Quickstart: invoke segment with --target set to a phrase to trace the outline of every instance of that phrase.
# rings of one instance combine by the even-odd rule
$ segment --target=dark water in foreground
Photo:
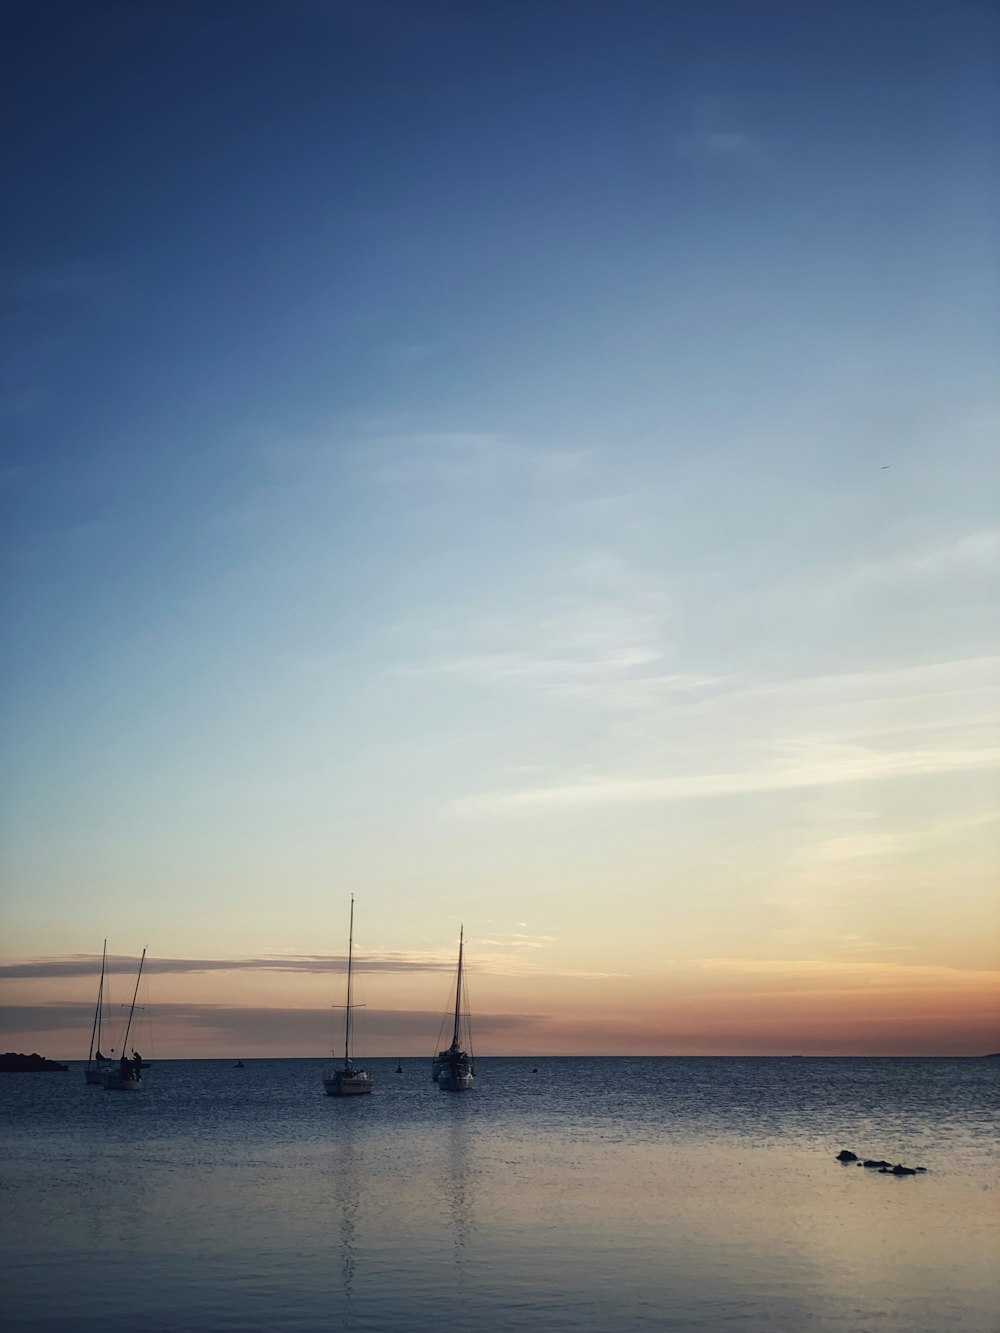
[[[911,1333],[986,1333],[1000,1328],[1000,1284],[993,1270],[1000,1251],[1000,1181],[994,1119],[1000,1060],[495,1059],[481,1061],[478,1087],[468,1094],[441,1094],[429,1079],[429,1061],[373,1061],[379,1084],[373,1097],[340,1101],[322,1095],[322,1061],[176,1062],[157,1063],[140,1094],[116,1094],[85,1086],[82,1073],[0,1076],[4,1153],[0,1174],[3,1314],[9,1330],[103,1330],[122,1321],[151,1333],[181,1330],[430,1330],[444,1323],[457,1330],[764,1330]],[[925,1176],[894,1179],[832,1160],[841,1147],[930,1168]]]

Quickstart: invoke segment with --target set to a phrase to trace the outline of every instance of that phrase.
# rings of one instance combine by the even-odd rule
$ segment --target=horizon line
[[[755,1059],[778,1060],[801,1059],[824,1060],[856,1060],[863,1059],[886,1060],[925,1060],[929,1059],[956,1060],[1000,1059],[1000,1052],[987,1051],[975,1054],[934,1052],[921,1054],[863,1053],[812,1053],[808,1052],[770,1053],[666,1053],[564,1054],[476,1055],[476,1061],[503,1060],[547,1061],[556,1060],[700,1060],[707,1059],[732,1060]],[[247,1062],[284,1061],[329,1061],[336,1053],[302,1056],[274,1055],[256,1055],[242,1056],[235,1052],[217,1056],[149,1057],[151,1067],[167,1063],[219,1062],[237,1059]],[[388,1063],[399,1060],[433,1060],[433,1055],[422,1054],[398,1055],[370,1055],[354,1057],[369,1062],[384,1061]],[[87,1059],[79,1056],[50,1056],[45,1058],[72,1065],[87,1066]],[[5,1052],[4,1054],[41,1054],[37,1052]]]

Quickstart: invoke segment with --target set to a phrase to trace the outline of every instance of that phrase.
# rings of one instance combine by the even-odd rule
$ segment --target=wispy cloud
[[[643,648],[637,645],[585,656],[582,651],[576,656],[536,656],[526,649],[439,659],[405,669],[405,674],[453,676],[490,688],[514,687],[534,689],[552,695],[583,699],[599,694],[605,704],[627,702],[624,690],[614,690],[612,686],[630,684],[634,687],[628,697],[672,694],[699,691],[716,685],[724,678],[681,673],[652,675],[642,673],[640,669],[658,661],[658,654],[651,648]]]
[[[846,700],[874,700],[881,710],[886,702],[896,698],[915,699],[955,694],[966,696],[970,691],[997,689],[1000,684],[1000,657],[991,655],[876,667],[865,670],[827,673],[790,679],[776,679],[751,682],[744,693],[759,700],[768,695],[787,697],[791,694],[820,702]]]
[[[552,979],[584,978],[595,981],[604,981],[622,977],[625,973],[574,967],[553,966],[547,960],[542,961],[538,951],[548,949],[548,944],[542,941],[513,942],[507,937],[484,939],[478,942],[476,955],[469,965],[470,971],[486,976],[537,980]],[[497,950],[490,954],[489,949]]]
[[[394,342],[387,345],[384,349],[384,354],[390,363],[405,367],[418,364],[434,354],[434,348],[431,344],[416,342]]]
[[[1000,569],[1000,529],[985,529],[957,537],[953,540],[930,547],[922,547],[862,565],[847,576],[852,585],[876,588],[889,585],[894,588],[910,584],[924,591],[931,585],[938,584],[954,598],[958,587],[983,580],[985,589],[996,599]]]
[[[704,130],[678,136],[674,144],[679,156],[697,159],[733,159],[744,162],[760,161],[761,153],[758,143],[751,135],[736,130]]]
[[[717,677],[669,671],[671,602],[664,589],[618,554],[595,550],[574,560],[553,561],[533,602],[507,611],[493,608],[487,616],[470,609],[438,632],[451,649],[396,668],[397,674],[458,679],[485,689],[525,690],[572,702],[598,701],[606,707],[629,708],[672,693],[702,690],[716,683]]]
[[[546,949],[553,943],[553,936],[538,936],[519,933],[515,932],[509,935],[483,939],[479,941],[480,945],[484,946],[514,949]]]
[[[802,850],[801,859],[813,867],[818,863],[840,864],[858,861],[878,860],[916,853],[958,839],[965,839],[976,830],[985,829],[1000,823],[1000,813],[991,812],[977,813],[910,828],[898,827],[888,831],[862,830],[824,839]]]
[[[502,437],[482,432],[449,432],[380,437],[355,448],[355,456],[363,473],[372,481],[380,484],[408,486],[421,481],[451,483],[481,478],[492,472],[509,456],[509,445]]]
[[[143,970],[155,974],[238,972],[325,973],[346,971],[347,956],[314,954],[231,959],[201,959],[147,958]],[[93,975],[100,970],[100,955],[77,955],[67,958],[52,958],[0,964],[0,978],[61,978]],[[368,956],[355,954],[354,969],[361,972],[412,973],[451,971],[454,965],[453,959],[396,955]],[[114,974],[134,974],[137,966],[135,957],[108,956],[107,971]]]
[[[828,785],[877,781],[958,771],[1000,767],[1000,746],[966,750],[934,749],[882,753],[860,746],[829,746],[825,755],[811,762],[778,766],[769,769],[638,778],[612,774],[592,776],[554,785],[468,795],[452,802],[452,809],[463,814],[519,809],[716,798],[742,794],[762,793]]]
[[[714,95],[703,95],[693,100],[687,115],[687,125],[674,135],[674,150],[679,157],[698,160],[728,160],[746,163],[757,163],[764,159],[763,143],[759,137],[751,133],[743,122],[746,116],[737,109],[730,98]]]
[[[267,957],[224,959],[147,957],[143,970],[148,974],[283,973],[328,975],[347,971],[346,955],[295,954]],[[468,971],[482,975],[505,976],[531,974],[550,976],[581,975],[603,976],[612,974],[569,971],[541,967],[525,958],[525,952],[547,948],[553,942],[551,936],[515,934],[481,940],[474,957],[467,959]],[[100,970],[100,955],[73,956],[12,961],[0,964],[0,977],[9,980],[52,980],[96,976]],[[353,962],[355,972],[389,974],[453,973],[455,963],[453,951],[449,949],[438,956],[355,952]],[[106,967],[109,974],[134,976],[137,965],[136,957],[109,956]],[[484,952],[487,947],[501,951],[494,953]]]
[[[585,479],[595,457],[593,450],[544,447],[493,432],[475,431],[430,432],[377,434],[353,445],[353,454],[359,473],[378,484],[392,486],[431,485],[450,488],[526,482],[542,488],[559,487]]]

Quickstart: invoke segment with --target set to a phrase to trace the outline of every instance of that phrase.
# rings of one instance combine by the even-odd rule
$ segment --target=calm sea
[[[323,1096],[320,1060],[160,1062],[136,1096],[87,1087],[78,1064],[68,1074],[0,1076],[5,1148],[0,1172],[2,1305],[8,1330],[105,1330],[117,1324],[159,1330],[516,1330],[795,1330],[895,1333],[985,1333],[1000,1328],[1000,1185],[995,1126],[1000,1060],[825,1059],[497,1059],[482,1059],[476,1090],[456,1096],[436,1089],[426,1060],[370,1061],[379,1083],[372,1097],[343,1100]],[[839,1148],[929,1168],[925,1175],[897,1179],[833,1160]]]

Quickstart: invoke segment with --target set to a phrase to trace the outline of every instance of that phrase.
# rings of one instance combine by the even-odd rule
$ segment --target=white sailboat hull
[[[471,1089],[474,1083],[474,1076],[471,1071],[465,1070],[454,1074],[447,1070],[443,1070],[437,1079],[439,1090],[450,1091],[462,1091]]]
[[[125,1076],[116,1070],[101,1072],[101,1083],[105,1090],[126,1091],[134,1092],[140,1090],[142,1086],[141,1079]]]
[[[370,1094],[374,1089],[375,1080],[373,1076],[361,1071],[332,1070],[323,1075],[323,1083],[326,1094],[330,1096],[356,1096]]]

